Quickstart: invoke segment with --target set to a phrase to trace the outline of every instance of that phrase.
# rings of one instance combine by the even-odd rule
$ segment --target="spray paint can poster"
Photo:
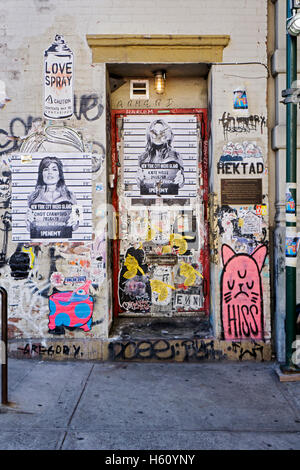
[[[65,42],[63,36],[57,34],[53,43],[44,53],[44,117],[55,120],[56,119],[63,119],[70,118],[73,114],[73,54]]]

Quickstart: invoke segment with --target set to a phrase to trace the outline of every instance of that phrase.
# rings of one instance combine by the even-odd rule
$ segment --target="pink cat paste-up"
[[[222,247],[222,252],[223,270],[221,280],[221,316],[225,340],[251,339],[264,340],[263,296],[261,278],[260,274],[267,254],[267,247],[263,245],[258,246],[251,255],[241,253],[237,254],[225,243]]]

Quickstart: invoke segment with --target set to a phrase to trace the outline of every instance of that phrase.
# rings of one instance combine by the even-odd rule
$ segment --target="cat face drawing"
[[[262,340],[264,336],[263,301],[262,283],[260,274],[267,254],[267,247],[263,245],[258,246],[251,255],[243,253],[237,254],[225,243],[222,247],[222,252],[223,270],[221,280],[221,314],[224,336],[224,340],[253,339]]]

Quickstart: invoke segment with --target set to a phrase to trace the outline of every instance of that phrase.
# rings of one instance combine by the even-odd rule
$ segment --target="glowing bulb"
[[[154,87],[157,94],[163,94],[165,90],[165,73],[161,71],[155,73],[155,82]]]

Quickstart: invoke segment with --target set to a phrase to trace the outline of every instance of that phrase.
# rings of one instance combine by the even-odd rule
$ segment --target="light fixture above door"
[[[157,94],[163,94],[165,90],[166,72],[163,70],[159,70],[154,72],[154,87]]]

